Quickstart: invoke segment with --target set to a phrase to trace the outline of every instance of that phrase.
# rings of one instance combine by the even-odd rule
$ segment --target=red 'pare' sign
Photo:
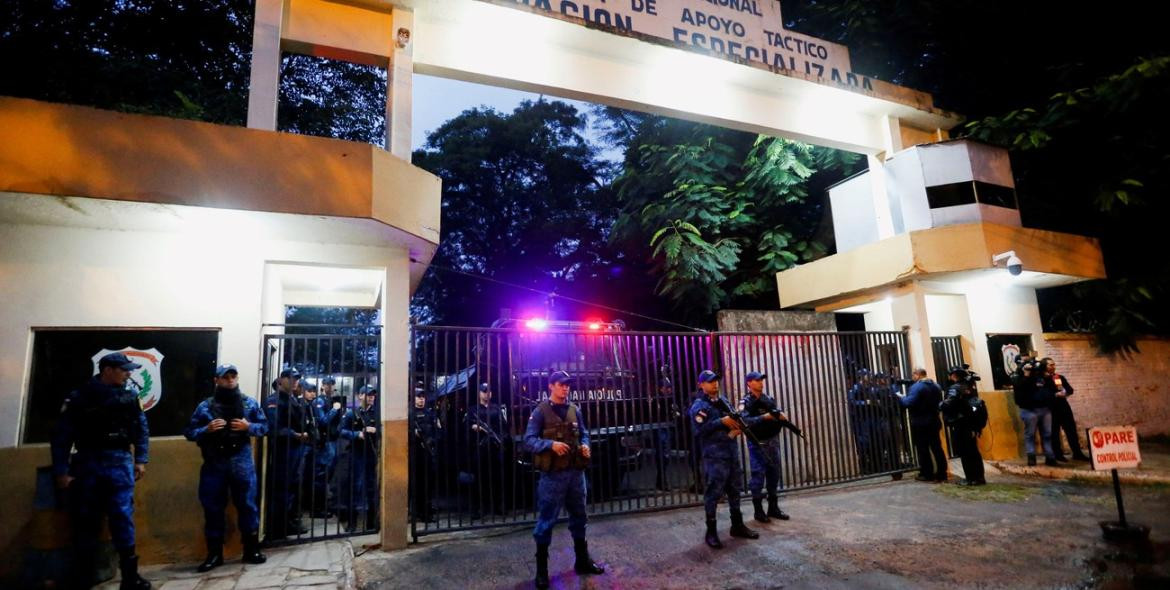
[[[1105,470],[1137,467],[1140,462],[1140,456],[1136,428],[1132,426],[1108,426],[1089,429],[1090,451],[1094,470]]]

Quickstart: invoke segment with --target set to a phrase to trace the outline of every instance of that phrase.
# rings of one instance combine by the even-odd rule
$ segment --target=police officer
[[[939,385],[927,376],[926,368],[918,367],[912,371],[913,382],[907,394],[903,395],[898,391],[900,404],[908,410],[912,435],[920,463],[920,474],[914,479],[924,482],[943,482],[947,480],[947,460],[941,445],[939,434],[942,425],[939,415],[939,405],[942,400],[942,391]]]
[[[259,515],[257,505],[257,479],[249,437],[262,437],[268,432],[267,418],[256,401],[242,394],[238,387],[238,369],[232,364],[223,364],[216,369],[214,394],[198,405],[185,431],[186,438],[199,444],[204,461],[200,473],[199,498],[204,510],[207,557],[196,571],[205,572],[224,564],[222,552],[225,533],[224,521],[229,492],[238,514],[238,524],[244,547],[243,563],[262,564],[267,560],[259,550]]]
[[[267,525],[270,539],[284,539],[290,534],[303,534],[307,532],[294,511],[300,485],[306,446],[311,440],[309,421],[301,401],[295,397],[294,389],[300,378],[299,372],[293,368],[282,370],[277,381],[277,391],[266,399],[266,411],[269,424],[270,452],[270,467],[268,480]]]
[[[121,589],[148,590],[152,585],[138,574],[133,515],[133,496],[135,481],[143,477],[148,460],[149,432],[147,421],[136,394],[125,387],[130,373],[142,367],[122,353],[111,353],[102,357],[98,364],[99,373],[66,397],[51,443],[53,470],[58,488],[68,489],[77,560],[70,571],[70,587],[90,587],[96,564],[97,539],[103,514],[107,516],[113,544],[120,557]],[[77,453],[70,455],[75,446]]]
[[[751,428],[756,440],[749,439],[748,444],[751,473],[749,488],[752,493],[755,520],[766,523],[772,518],[789,521],[789,516],[778,507],[778,486],[779,482],[781,449],[779,439],[780,423],[788,417],[778,410],[775,400],[763,392],[766,374],[752,370],[745,377],[748,394],[741,398],[740,411],[746,424]],[[768,507],[766,514],[762,506],[766,484]]]
[[[471,472],[475,477],[474,499],[476,512],[493,512],[502,513],[506,502],[503,491],[508,487],[501,483],[506,480],[505,463],[511,449],[507,417],[505,409],[500,404],[492,403],[493,394],[488,383],[482,383],[478,388],[476,404],[468,409],[465,419],[467,427],[470,431],[468,456],[472,461]]]
[[[656,489],[664,491],[669,489],[667,478],[668,455],[672,449],[672,431],[675,425],[675,420],[681,415],[675,397],[673,385],[670,379],[663,376],[659,381],[658,395],[652,402],[651,410],[653,414],[652,419],[659,425],[655,428],[653,441],[656,458],[656,478],[655,483]]]
[[[698,375],[699,393],[688,412],[697,446],[701,446],[704,479],[706,483],[704,497],[706,520],[705,544],[713,548],[723,548],[716,529],[716,510],[719,497],[727,495],[732,526],[729,533],[734,537],[756,539],[759,535],[744,524],[739,504],[742,481],[742,471],[737,438],[741,433],[736,422],[730,415],[732,411],[729,402],[719,394],[718,377],[713,371],[705,370]]]
[[[955,366],[948,371],[950,384],[940,408],[945,422],[952,427],[952,440],[956,452],[960,457],[965,476],[958,484],[964,486],[978,486],[986,484],[982,458],[977,442],[979,431],[972,424],[978,397],[977,391],[972,384],[972,374],[963,366]]]
[[[334,390],[336,382],[333,377],[326,377],[321,380],[321,392],[312,402],[315,417],[320,435],[314,469],[314,496],[315,502],[313,516],[319,518],[329,518],[332,514],[328,511],[333,505],[330,486],[335,468],[337,455],[337,442],[340,436],[340,427],[344,414],[342,399]]]
[[[876,407],[872,398],[873,392],[873,383],[868,369],[862,368],[856,372],[856,380],[847,395],[851,427],[853,432],[857,449],[860,470],[863,475],[880,471],[876,440]]]
[[[1052,390],[1052,403],[1051,408],[1052,418],[1051,441],[1054,458],[1059,462],[1069,462],[1064,456],[1060,433],[1064,432],[1073,458],[1079,461],[1090,461],[1089,457],[1081,449],[1078,436],[1075,417],[1067,398],[1074,394],[1074,389],[1065,376],[1057,373],[1055,361],[1050,358],[1043,359],[1045,386]]]
[[[379,430],[380,418],[375,407],[378,389],[367,384],[358,391],[358,406],[347,411],[340,428],[340,437],[347,441],[345,459],[348,470],[347,478],[339,478],[340,487],[338,501],[347,530],[351,531],[356,527],[358,511],[366,511],[365,528],[370,531],[376,527],[379,504],[378,469],[378,460],[380,444]]]
[[[431,501],[434,490],[434,480],[437,464],[437,444],[441,436],[442,424],[432,408],[428,406],[426,391],[421,387],[416,387],[414,394],[414,407],[411,415],[412,437],[411,463],[412,501],[412,511],[417,521],[426,522],[434,520],[434,511]]]
[[[534,466],[541,471],[537,493],[537,509],[538,517],[533,534],[537,546],[535,586],[540,589],[549,588],[548,565],[548,554],[553,529],[563,504],[569,516],[569,528],[574,542],[575,560],[574,569],[579,574],[604,574],[604,568],[593,561],[588,552],[586,537],[587,518],[585,469],[591,456],[589,435],[580,409],[567,400],[573,379],[566,371],[555,371],[550,375],[548,384],[549,398],[539,403],[530,416],[524,436],[525,446],[534,455]]]
[[[306,379],[301,378],[296,387],[296,397],[300,402],[308,423],[305,430],[309,435],[309,440],[305,447],[305,455],[302,462],[301,485],[296,491],[302,499],[297,501],[294,505],[308,509],[311,517],[315,514],[322,514],[325,510],[325,497],[317,495],[318,489],[316,485],[316,466],[324,446],[324,438],[322,434],[315,403],[318,396],[318,389],[316,384]]]

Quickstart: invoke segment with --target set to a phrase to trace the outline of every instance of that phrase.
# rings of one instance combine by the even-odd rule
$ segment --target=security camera
[[[1001,262],[1006,261],[1005,265],[1010,274],[1014,276],[1019,276],[1023,271],[1021,259],[1016,254],[1013,250],[994,255],[992,259],[993,266],[997,266]]]

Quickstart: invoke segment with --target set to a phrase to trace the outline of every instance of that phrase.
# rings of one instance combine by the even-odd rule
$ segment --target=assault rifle
[[[734,410],[721,397],[717,399],[717,406],[726,413],[726,416],[731,417],[737,426],[737,430],[741,431],[755,444],[762,447],[762,443],[747,424],[742,415]],[[765,460],[770,466],[777,467],[772,458],[766,453],[761,453]]]
[[[802,429],[794,424],[786,417],[782,417],[782,411],[775,409],[769,412],[773,417],[774,419],[778,421],[780,426],[789,430],[802,439],[805,439]]]
[[[480,432],[487,435],[491,441],[498,445],[503,446],[503,439],[499,434],[478,415],[478,412],[472,410],[468,412]]]

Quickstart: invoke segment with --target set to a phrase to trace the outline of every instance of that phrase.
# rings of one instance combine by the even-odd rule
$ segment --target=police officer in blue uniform
[[[312,402],[315,418],[320,434],[314,468],[314,517],[327,518],[331,516],[329,510],[333,504],[330,494],[330,485],[336,464],[337,442],[340,437],[340,427],[344,414],[342,398],[335,393],[334,388],[336,382],[333,377],[326,377],[321,380],[321,392]]]
[[[378,511],[380,503],[378,480],[378,462],[380,443],[379,429],[380,419],[376,406],[377,388],[366,384],[358,392],[358,407],[347,410],[340,427],[340,437],[347,442],[343,455],[346,463],[346,477],[339,478],[338,505],[347,530],[355,530],[359,511],[365,511],[365,530],[377,529]]]
[[[290,368],[282,371],[276,383],[277,390],[266,399],[266,412],[269,424],[269,449],[270,467],[267,479],[268,493],[266,525],[269,539],[276,540],[285,538],[290,534],[302,534],[308,532],[301,524],[297,515],[294,511],[306,447],[310,441],[309,422],[302,402],[295,397],[293,390],[301,375],[296,369]]]
[[[224,519],[229,493],[238,513],[238,525],[244,545],[243,563],[262,564],[267,560],[259,550],[259,514],[257,506],[257,480],[250,437],[263,437],[268,431],[267,419],[258,402],[242,393],[238,386],[238,369],[232,364],[223,364],[216,369],[214,394],[198,405],[185,431],[186,439],[198,443],[204,460],[200,473],[199,498],[204,510],[207,557],[196,571],[205,572],[224,564],[222,552],[225,533]]]
[[[68,489],[76,555],[69,581],[69,587],[89,587],[92,583],[101,518],[107,516],[113,544],[120,556],[121,590],[148,590],[152,585],[138,574],[133,515],[133,494],[136,480],[144,476],[148,458],[149,436],[148,424],[137,395],[125,387],[131,372],[142,368],[122,353],[111,353],[102,357],[98,364],[99,372],[86,384],[66,397],[51,443],[53,470],[59,488]],[[74,446],[78,451],[71,456]]]
[[[751,470],[749,485],[752,496],[755,520],[766,523],[772,518],[788,520],[789,516],[778,507],[778,486],[779,482],[781,449],[779,439],[780,423],[788,417],[778,410],[775,400],[763,392],[766,374],[753,371],[744,376],[748,392],[740,401],[740,412],[755,436],[755,440],[748,438],[748,445]],[[767,493],[768,507],[766,514],[762,506],[765,489]]]
[[[697,445],[701,447],[701,451],[705,486],[704,499],[706,518],[705,543],[712,548],[723,548],[716,529],[716,510],[719,497],[727,495],[732,525],[729,533],[734,537],[754,539],[760,535],[744,524],[739,504],[741,489],[742,472],[739,444],[736,438],[742,433],[736,422],[730,415],[732,411],[729,402],[719,394],[718,377],[713,371],[705,370],[698,375],[699,392],[688,413]]]
[[[538,485],[537,509],[538,517],[533,534],[537,548],[535,586],[540,589],[549,588],[548,555],[552,531],[563,505],[569,515],[569,528],[574,542],[575,558],[574,570],[579,574],[602,574],[605,570],[589,556],[586,538],[587,517],[586,512],[586,480],[584,471],[587,466],[591,455],[589,435],[579,408],[568,401],[568,395],[573,379],[566,371],[555,371],[549,377],[549,399],[538,404],[529,418],[524,437],[525,446],[534,456],[534,465],[541,473]]]

